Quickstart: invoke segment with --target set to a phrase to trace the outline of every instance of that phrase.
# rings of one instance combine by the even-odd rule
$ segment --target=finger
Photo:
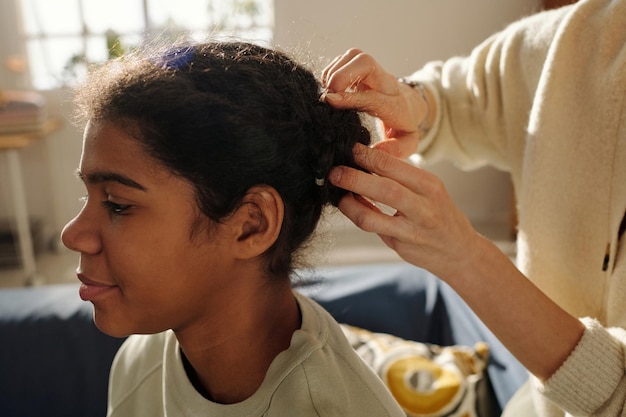
[[[344,92],[349,89],[359,91],[373,89],[384,94],[398,94],[398,86],[396,78],[384,70],[371,55],[363,53],[359,53],[355,55],[348,55],[339,60],[334,64],[332,69],[327,74],[327,80],[326,87],[332,92]]]
[[[419,139],[416,135],[404,135],[399,138],[392,137],[388,139],[378,142],[372,146],[378,150],[380,150],[399,158],[403,159],[412,155],[416,152]]]
[[[355,144],[354,151],[355,163],[359,166],[368,171],[374,173],[383,178],[387,178],[405,187],[411,191],[425,196],[429,196],[443,188],[441,181],[438,177],[427,171],[402,160],[386,152],[371,148],[361,144]]]
[[[352,48],[341,55],[336,57],[322,72],[322,77],[325,87],[330,88],[330,80],[335,73],[349,72],[351,64],[355,57],[359,56],[362,52],[360,49]],[[333,88],[340,88],[337,90],[332,91],[345,91],[346,88],[350,87],[349,83],[345,85],[333,85]],[[341,79],[336,80],[338,83]]]
[[[336,56],[322,71],[321,76],[321,80],[322,86],[326,88],[327,87],[328,79],[333,72],[333,70],[335,66],[339,61],[342,57],[343,56]]]
[[[374,201],[362,196],[361,195],[352,193],[351,195],[355,198],[354,199],[364,206],[378,213],[389,215],[395,215],[392,213],[390,214],[382,212],[384,211],[380,209],[380,204],[375,203]],[[388,207],[385,208],[391,211]]]
[[[416,244],[409,239],[413,238],[409,232],[412,225],[407,226],[397,218],[391,218],[375,212],[376,208],[372,206],[370,202],[357,194],[350,193],[341,199],[339,203],[339,210],[351,221],[362,230],[367,232],[376,233],[386,246],[397,252],[400,257],[408,261],[400,249],[408,242],[412,242],[414,244],[407,246],[412,250]]]
[[[400,141],[394,138],[390,138],[376,143],[371,147],[382,151],[399,158],[402,158],[403,156],[401,153],[401,145]]]
[[[329,177],[330,181],[336,186],[351,191],[379,204],[380,203],[396,210],[395,215],[413,219],[417,221],[421,218],[429,218],[431,211],[431,203],[418,193],[408,189],[394,180],[364,172],[360,170],[343,166],[332,168]],[[382,213],[382,209],[378,212],[388,217],[393,217]],[[386,214],[389,208],[385,208]]]
[[[322,74],[322,82],[325,87],[327,82],[331,74],[332,74],[349,62],[358,54],[362,53],[361,49],[352,48],[347,51],[343,54],[336,57],[323,69]]]
[[[355,199],[375,211],[389,216],[394,216],[397,214],[397,210],[384,204],[383,203],[368,199],[367,197],[362,196],[358,194],[354,194]]]
[[[397,108],[397,104],[392,97],[373,90],[359,91],[347,93],[342,93],[328,92],[324,97],[325,101],[333,107],[341,109],[355,109],[362,112],[365,112],[375,117],[385,120],[386,123],[391,124],[395,122],[400,122],[394,110]]]
[[[374,211],[379,211],[375,204],[374,204],[369,200],[358,194],[352,194],[355,200],[357,201],[364,206]]]
[[[412,238],[411,232],[411,227],[407,227],[407,223],[404,218],[385,215],[377,210],[366,200],[364,200],[357,195],[350,193],[341,199],[338,206],[341,212],[358,227],[365,231],[375,233],[382,237],[385,236],[390,237],[394,240],[402,240],[407,241]]]

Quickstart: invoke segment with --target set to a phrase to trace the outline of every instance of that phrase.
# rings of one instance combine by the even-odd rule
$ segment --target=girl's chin
[[[131,323],[127,318],[119,317],[113,318],[109,315],[97,309],[94,309],[94,322],[97,328],[103,333],[115,338],[125,338],[133,334],[155,334],[163,332],[167,329],[146,324],[143,325]]]
[[[113,326],[107,323],[102,323],[102,320],[98,320],[95,316],[94,321],[97,328],[103,333],[109,336],[116,338],[125,338],[135,333],[127,329],[124,329],[119,326]]]

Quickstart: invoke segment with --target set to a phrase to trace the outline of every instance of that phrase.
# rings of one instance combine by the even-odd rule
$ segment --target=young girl
[[[366,416],[405,416],[382,383],[350,347],[337,323],[314,302],[291,290],[289,278],[300,250],[316,226],[324,205],[337,202],[343,193],[325,179],[331,165],[353,165],[352,146],[357,142],[368,144],[371,138],[354,110],[336,110],[320,100],[321,89],[313,74],[280,52],[244,43],[210,43],[177,47],[164,52],[130,56],[108,64],[93,73],[77,95],[78,110],[87,122],[78,176],[87,186],[84,209],[63,230],[63,243],[80,254],[78,274],[81,298],[94,304],[94,322],[106,334],[128,338],[115,359],[110,378],[108,416]]]

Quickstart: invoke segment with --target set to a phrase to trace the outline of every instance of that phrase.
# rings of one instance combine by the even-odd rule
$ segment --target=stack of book
[[[37,93],[29,91],[4,91],[0,90],[0,135],[39,131],[43,130],[47,119],[46,105],[45,98],[41,95]]]

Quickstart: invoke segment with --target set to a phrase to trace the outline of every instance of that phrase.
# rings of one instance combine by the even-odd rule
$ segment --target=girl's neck
[[[210,401],[227,404],[240,402],[252,396],[260,386],[270,365],[277,355],[289,347],[293,332],[300,328],[301,322],[300,310],[288,282],[278,288],[273,284],[267,285],[260,289],[242,305],[238,304],[230,311],[222,311],[217,326],[205,326],[194,331],[176,332],[183,353],[185,368],[190,379],[198,391]]]

